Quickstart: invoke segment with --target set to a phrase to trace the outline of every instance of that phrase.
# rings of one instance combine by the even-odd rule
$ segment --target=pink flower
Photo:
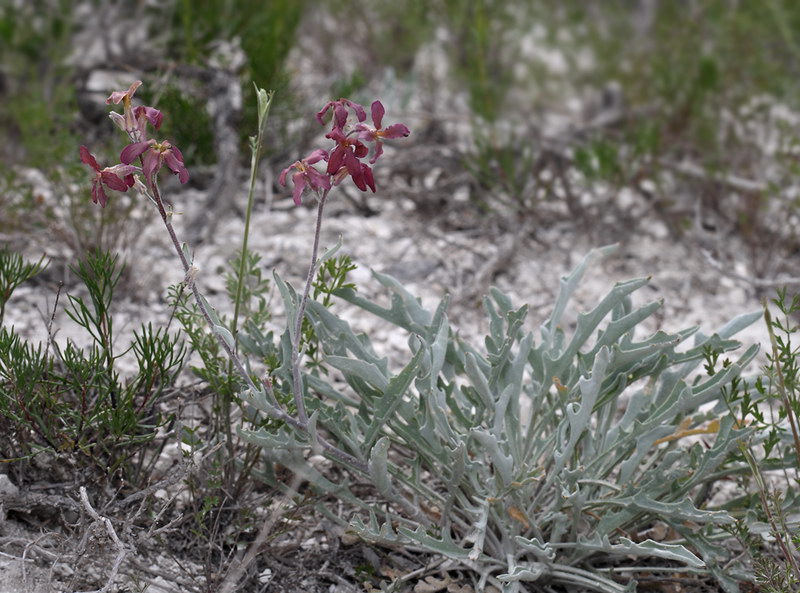
[[[158,110],[154,108],[146,106],[139,106],[134,109],[134,116],[137,122],[137,125],[140,130],[144,130],[144,122],[149,121],[152,126],[157,130],[159,129],[163,120],[163,114]]]
[[[410,134],[409,128],[403,124],[394,124],[382,129],[382,119],[385,113],[385,109],[380,101],[374,101],[371,106],[371,111],[374,128],[363,123],[358,123],[354,128],[357,138],[369,142],[375,142],[375,152],[373,156],[370,160],[370,164],[374,164],[383,152],[383,139],[392,139],[406,137]]]
[[[146,123],[149,122],[157,131],[160,127],[163,119],[162,113],[157,109],[146,106],[140,106],[133,108],[131,103],[134,92],[142,85],[141,81],[135,81],[127,91],[115,91],[106,100],[107,104],[123,102],[124,113],[111,112],[109,116],[116,125],[128,134],[134,142],[146,141]]]
[[[334,128],[326,137],[335,141],[337,145],[331,153],[328,163],[327,172],[331,175],[336,175],[343,166],[348,171],[357,187],[362,191],[366,191],[368,185],[374,190],[374,184],[369,184],[365,175],[364,166],[359,159],[368,155],[368,148],[356,138],[345,134],[338,128]],[[368,177],[371,179],[371,169]]]
[[[126,192],[134,183],[133,173],[139,169],[130,165],[118,165],[101,169],[95,158],[85,146],[81,146],[79,152],[81,161],[86,164],[95,171],[95,176],[92,182],[92,201],[101,205],[104,208],[107,202],[107,197],[103,185],[117,191]]]
[[[142,81],[136,79],[126,91],[114,91],[106,100],[106,104],[112,104],[110,103],[118,104],[122,101],[124,106],[130,107],[130,102],[138,87],[142,85]]]
[[[123,114],[113,112],[108,115],[115,124],[132,137],[138,140],[143,139],[140,132],[136,133],[139,128],[136,116],[132,107],[132,98],[136,91],[142,83],[138,80],[133,82],[126,91],[113,91],[106,100],[107,104],[116,104],[123,103]]]
[[[316,149],[306,157],[294,163],[282,171],[279,177],[279,181],[281,185],[286,186],[286,181],[287,174],[293,169],[297,170],[292,176],[292,181],[294,185],[293,194],[293,199],[296,205],[300,205],[303,192],[307,188],[317,191],[322,190],[329,190],[331,187],[331,180],[330,175],[322,173],[312,166],[314,164],[320,161],[328,159],[328,155],[323,149]]]
[[[363,122],[366,118],[366,113],[363,106],[343,97],[338,100],[328,102],[316,115],[317,121],[324,126],[324,117],[327,111],[332,108],[333,110],[334,128],[343,131],[345,125],[348,117],[347,107],[350,107],[354,112],[359,122]]]
[[[138,157],[142,157],[142,170],[148,183],[152,181],[164,163],[175,174],[179,177],[180,183],[186,183],[189,178],[189,173],[185,166],[182,154],[177,147],[173,146],[167,141],[157,142],[151,138],[150,140],[131,143],[123,149],[120,155],[120,161],[125,164],[130,164]]]
[[[371,106],[373,127],[363,123],[366,119],[366,112],[362,106],[347,99],[343,98],[328,102],[316,115],[316,119],[323,125],[326,113],[331,109],[333,114],[333,127],[325,137],[334,141],[335,145],[329,153],[318,149],[305,159],[296,162],[281,173],[280,182],[285,185],[288,172],[294,168],[298,171],[293,175],[294,185],[294,201],[299,205],[303,191],[307,188],[329,190],[332,185],[337,185],[349,176],[360,190],[366,192],[368,188],[375,192],[376,188],[372,168],[361,160],[369,156],[369,149],[363,141],[376,143],[375,153],[369,163],[374,164],[383,151],[383,140],[404,137],[410,134],[408,127],[402,124],[394,124],[383,128],[382,121],[385,110],[380,101],[373,102]],[[350,109],[354,112],[359,123],[345,130]],[[326,176],[311,166],[323,159],[327,161]]]

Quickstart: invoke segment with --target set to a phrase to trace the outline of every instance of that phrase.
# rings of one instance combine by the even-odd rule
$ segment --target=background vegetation
[[[90,205],[88,172],[77,160],[77,146],[91,145],[104,164],[113,162],[120,140],[106,119],[104,100],[115,77],[147,79],[140,98],[169,114],[162,132],[184,150],[194,186],[212,196],[189,229],[198,243],[211,232],[249,159],[250,138],[262,124],[251,86],[276,90],[261,167],[276,172],[309,150],[318,132],[310,115],[329,98],[391,96],[394,109],[415,119],[413,145],[396,160],[397,194],[411,199],[423,221],[477,218],[495,233],[522,228],[535,236],[534,221],[569,221],[597,240],[645,230],[620,195],[632,195],[662,222],[674,240],[736,254],[764,296],[786,276],[797,276],[800,114],[800,4],[795,1],[547,0],[348,0],[341,2],[226,0],[106,3],[98,0],[9,0],[0,4],[0,138],[0,324],[21,283],[67,284],[60,306],[86,332],[86,346],[29,343],[5,323],[0,330],[0,453],[16,483],[31,484],[51,472],[50,457],[68,462],[58,479],[88,484],[125,537],[108,583],[115,577],[136,526],[156,542],[167,525],[201,547],[207,588],[221,584],[241,541],[265,532],[252,508],[273,504],[305,467],[298,454],[315,444],[315,433],[268,417],[273,403],[293,413],[288,361],[289,334],[273,333],[262,261],[243,244],[226,275],[227,295],[242,318],[215,320],[235,337],[251,373],[275,380],[275,402],[263,391],[240,396],[244,382],[180,284],[168,293],[175,323],[159,329],[145,323],[125,347],[114,343],[113,303],[125,289],[125,259],[140,239],[144,201],[120,195],[103,211]],[[699,337],[690,355],[673,349],[691,334],[654,335],[646,345],[632,340],[635,315],[650,316],[657,306],[634,310],[617,287],[597,316],[598,341],[568,343],[552,321],[550,350],[522,356],[532,339],[518,327],[525,313],[498,292],[485,302],[492,331],[481,353],[452,336],[441,312],[424,312],[396,282],[379,279],[395,297],[391,311],[361,299],[347,277],[352,262],[338,257],[327,261],[302,332],[310,363],[305,380],[335,404],[317,407],[319,422],[358,462],[335,469],[371,485],[366,494],[340,488],[315,469],[304,476],[306,497],[293,503],[323,513],[334,496],[361,511],[354,528],[367,541],[424,550],[471,566],[483,586],[498,573],[509,546],[521,546],[500,581],[511,590],[534,578],[531,557],[546,566],[554,582],[581,584],[588,574],[572,567],[598,554],[656,556],[669,571],[678,563],[690,574],[701,573],[694,552],[703,558],[710,574],[731,592],[752,575],[766,591],[791,591],[799,583],[794,492],[799,445],[795,326],[798,303],[786,291],[777,294],[766,367],[753,380],[740,376],[738,362],[725,359],[731,336]],[[572,442],[580,403],[602,394],[590,417],[611,427],[615,398],[641,378],[656,386],[668,411],[661,432],[634,416],[618,443],[642,465],[598,466],[593,457],[607,445],[584,414],[584,440]],[[327,310],[340,297],[416,336],[403,374],[392,375],[362,336],[350,335]],[[592,498],[586,516],[561,517],[561,500],[542,499],[533,485],[538,468],[508,461],[508,475],[481,473],[519,455],[522,449],[566,456],[552,479],[575,499]],[[661,466],[691,467],[698,477],[673,473],[667,486],[625,518],[602,505],[638,495],[620,475],[649,475]],[[540,398],[545,442],[507,421],[505,391]],[[186,494],[182,519],[153,493],[180,483]],[[707,509],[714,483],[733,481],[742,495]],[[628,535],[663,527],[669,533],[655,543],[619,541],[622,525]],[[718,435],[716,449],[680,448],[678,440],[700,434]],[[596,590],[616,592],[611,562],[597,568]],[[91,521],[79,525],[76,564],[92,562],[86,543]],[[728,572],[715,563],[734,549],[749,562]],[[430,163],[445,163],[436,186],[419,189]],[[122,377],[115,365],[127,353],[134,356],[139,373]],[[168,446],[180,448],[172,476],[158,462]],[[488,536],[482,574],[468,545]],[[408,399],[392,408],[379,393],[397,388]],[[606,539],[582,540],[576,536],[590,522]],[[345,377],[350,393],[325,386],[332,375]],[[436,413],[434,402],[459,417],[455,427]],[[519,385],[524,362],[537,390]],[[381,207],[356,198],[353,205],[368,214]],[[444,480],[432,487],[418,478],[423,470]],[[47,260],[23,260],[20,252],[48,252]],[[279,283],[288,311],[298,296]],[[686,388],[698,406],[673,402]],[[584,375],[596,370],[605,380],[590,386]],[[196,367],[185,368],[187,350],[199,355]],[[688,375],[688,366],[703,360],[703,373]],[[74,589],[95,585],[75,576]],[[184,427],[187,408],[200,415]],[[454,188],[465,188],[467,200],[456,200]],[[679,507],[687,494],[698,508]],[[687,520],[706,526],[686,531]],[[449,473],[462,460],[463,474]]]

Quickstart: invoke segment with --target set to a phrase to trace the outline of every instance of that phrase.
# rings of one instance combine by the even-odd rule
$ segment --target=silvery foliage
[[[355,334],[347,323],[312,301],[307,309],[329,366],[342,372],[346,386],[312,373],[303,377],[310,420],[309,436],[286,426],[278,432],[247,432],[245,437],[263,447],[265,457],[305,477],[312,489],[338,498],[356,510],[348,525],[365,541],[440,554],[475,572],[479,590],[490,582],[511,593],[558,584],[610,593],[636,590],[630,573],[669,571],[712,573],[729,592],[747,576],[728,563],[730,555],[719,542],[732,516],[705,506],[713,483],[743,469],[731,466],[731,453],[750,432],[727,413],[721,394],[758,351],[751,346],[732,364],[710,376],[699,371],[706,345],[725,352],[740,346],[730,337],[760,317],[760,312],[740,316],[709,337],[695,327],[672,334],[659,331],[640,341],[636,327],[662,306],[659,300],[635,308],[630,295],[648,283],[648,278],[617,283],[593,310],[579,314],[574,329],[560,325],[570,298],[589,264],[613,248],[602,248],[591,253],[563,280],[551,315],[541,328],[538,343],[523,327],[528,307],[515,308],[507,297],[494,288],[484,302],[491,329],[481,349],[463,342],[448,324],[445,299],[434,312],[428,311],[394,279],[375,273],[375,278],[391,292],[391,307],[384,308],[349,290],[339,296],[408,332],[409,359],[402,371],[391,373],[387,360],[376,355],[367,336]],[[351,467],[350,477],[325,475],[306,462],[317,429],[368,467],[368,473]],[[718,431],[696,439],[678,437],[719,418]],[[296,294],[277,277],[289,312],[296,310]],[[647,538],[647,529],[657,524],[667,528],[670,540]],[[276,386],[292,384],[286,363],[276,373]],[[266,394],[250,392],[249,404],[264,408]],[[626,560],[616,570],[591,563],[599,558],[612,567],[616,558]],[[288,362],[289,330],[282,338],[283,360]],[[263,478],[280,488],[281,480],[268,469]],[[333,520],[342,521],[322,503],[319,508]]]

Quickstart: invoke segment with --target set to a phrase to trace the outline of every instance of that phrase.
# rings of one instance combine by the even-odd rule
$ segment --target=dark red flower
[[[334,130],[338,130],[343,131],[345,125],[348,117],[347,108],[351,108],[354,112],[359,122],[366,121],[366,113],[364,107],[359,104],[344,98],[338,100],[328,102],[316,115],[317,122],[324,126],[324,116],[329,109],[333,109]]]
[[[327,172],[332,175],[336,174],[343,165],[353,177],[360,175],[361,165],[359,159],[365,157],[368,153],[368,148],[356,138],[351,136],[345,135],[342,130],[335,128],[325,136],[335,141],[337,145],[330,154],[328,162]]]
[[[281,185],[286,186],[286,178],[288,173],[293,169],[297,170],[292,176],[292,181],[294,185],[293,194],[293,198],[296,205],[301,205],[302,194],[306,188],[314,190],[329,190],[331,187],[331,180],[330,175],[322,173],[312,166],[319,161],[328,159],[328,154],[321,149],[317,149],[303,159],[297,161],[282,171],[279,177],[279,181]]]
[[[92,184],[92,202],[101,204],[101,207],[105,207],[107,200],[107,196],[104,189],[104,185],[115,191],[126,192],[134,183],[133,173],[138,171],[137,167],[126,164],[117,165],[101,169],[95,158],[85,146],[81,146],[79,152],[81,161],[87,165],[95,171],[95,175]]]
[[[129,164],[141,156],[143,165],[142,170],[147,181],[152,181],[164,163],[178,177],[181,183],[186,183],[189,178],[189,173],[185,166],[182,154],[178,148],[165,141],[160,142],[150,139],[150,140],[132,143],[125,147],[120,154],[120,161],[125,164]]]
[[[410,134],[409,128],[403,124],[393,124],[382,129],[382,119],[385,113],[385,109],[380,101],[374,101],[371,106],[371,110],[374,127],[369,126],[363,123],[358,123],[354,128],[357,138],[369,142],[375,142],[375,153],[369,162],[373,165],[383,152],[383,145],[382,140],[406,137]]]

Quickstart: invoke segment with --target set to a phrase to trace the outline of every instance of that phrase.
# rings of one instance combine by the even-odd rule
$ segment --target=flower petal
[[[330,176],[322,173],[313,167],[309,167],[306,172],[306,173],[310,186],[315,189],[322,189],[327,190],[331,188]]]
[[[302,160],[307,164],[314,164],[322,160],[327,161],[329,157],[328,153],[321,149],[316,149],[305,158]]]
[[[86,146],[80,146],[79,151],[81,161],[89,166],[96,171],[100,171],[100,168],[95,158],[90,152]]]
[[[125,147],[120,154],[120,161],[125,164],[129,164],[132,162],[149,148],[150,148],[150,142],[144,141],[130,144]]]
[[[334,101],[330,101],[316,114],[316,118],[320,125],[324,125],[324,117],[327,111],[334,105]]]
[[[359,140],[370,142],[374,141],[378,136],[378,130],[373,127],[363,123],[359,123],[354,126],[355,137]]]
[[[171,145],[171,150],[178,160],[180,161],[181,165],[185,166],[185,163],[184,158],[181,151],[180,151],[178,147],[173,145],[172,147]]]
[[[161,155],[155,150],[152,149],[145,152],[143,159],[143,173],[148,181],[152,180],[155,174],[157,173],[161,166]]]
[[[362,191],[366,191],[367,187],[364,178],[364,173],[361,167],[361,163],[357,160],[358,166],[356,171],[348,169],[355,185]]]
[[[284,169],[281,173],[279,177],[279,182],[282,186],[286,187],[286,177],[289,172],[293,169],[297,167],[295,166],[300,163],[299,162],[295,162],[295,163]]]
[[[352,151],[346,150],[344,156],[344,165],[350,173],[352,175],[359,175],[361,168],[361,163],[356,156]]]
[[[377,100],[372,103],[371,108],[372,120],[375,128],[380,129],[382,126],[382,119],[385,113],[385,109],[380,101]]]
[[[331,178],[332,185],[339,185],[349,174],[346,168],[342,166]]]
[[[363,106],[347,99],[341,99],[341,101],[347,104],[353,109],[356,114],[358,121],[362,122],[366,120],[366,114],[365,110]]]
[[[178,158],[178,156],[175,151],[178,150],[174,147],[167,150],[162,153],[164,161],[171,170],[176,173],[182,168],[186,168],[182,160]]]
[[[340,101],[335,104],[334,112],[335,128],[342,130],[346,124],[348,116],[347,111],[345,107]]]
[[[189,180],[189,174],[182,160],[177,157],[181,154],[176,147],[173,147],[163,153],[162,152],[164,160],[168,167],[173,173],[177,174],[181,183],[184,184]]]
[[[356,186],[363,192],[366,192],[367,188],[364,178],[363,173],[356,175],[351,175],[351,177]]]
[[[348,151],[342,146],[337,146],[334,150],[330,155],[327,170],[328,174],[333,174],[337,172],[341,167],[344,160],[345,156]]]
[[[127,191],[129,186],[120,177],[113,173],[107,171],[103,171],[100,173],[102,182],[111,189],[123,192]]]
[[[301,205],[302,201],[302,194],[305,187],[305,176],[302,172],[298,172],[293,175],[292,179],[294,184],[293,197],[294,203],[297,205]]]
[[[110,103],[118,104],[122,101],[124,97],[131,98],[134,94],[136,90],[142,83],[142,81],[138,80],[134,81],[126,91],[118,91],[112,92],[110,96],[106,99],[106,104],[112,104]]]
[[[133,174],[141,171],[140,168],[133,165],[119,164],[110,167],[106,167],[103,171],[112,173],[122,178],[133,175]]]
[[[365,157],[369,151],[368,147],[359,141],[354,144],[354,152],[356,157],[361,158]]]
[[[347,139],[342,130],[338,128],[334,127],[329,133],[325,135],[325,137],[335,141],[339,144],[345,143]]]
[[[95,203],[99,203],[101,207],[105,207],[107,203],[107,196],[99,180],[94,180],[92,187],[92,201]]]
[[[373,193],[376,193],[376,188],[372,170],[368,165],[363,165],[362,169],[363,173],[364,180],[367,186],[369,186]]]
[[[159,129],[163,120],[163,114],[157,109],[145,106],[139,106],[134,111],[134,116],[138,119],[143,115],[157,131]]]
[[[410,134],[409,128],[403,124],[398,123],[389,126],[382,131],[381,136],[387,139],[393,139],[397,138],[406,137]]]
[[[375,143],[375,151],[373,157],[369,160],[370,164],[374,164],[377,160],[383,153],[383,143],[378,139]]]
[[[125,119],[123,115],[114,111],[109,112],[109,117],[116,126],[125,132],[126,127],[125,124]]]

